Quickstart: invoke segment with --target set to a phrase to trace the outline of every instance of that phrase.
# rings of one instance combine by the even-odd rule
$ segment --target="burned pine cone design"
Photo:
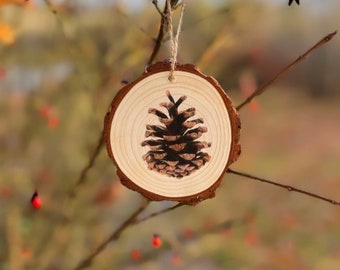
[[[145,138],[151,137],[152,139],[144,140],[140,145],[147,146],[151,149],[142,157],[146,162],[149,169],[172,177],[181,178],[189,175],[205,165],[211,158],[209,154],[201,151],[204,148],[210,147],[211,143],[196,140],[201,137],[203,133],[207,132],[207,128],[200,125],[204,122],[203,118],[199,118],[192,120],[187,120],[195,115],[196,108],[191,108],[181,111],[178,110],[179,107],[186,98],[186,96],[180,97],[176,102],[168,90],[165,92],[170,102],[163,102],[159,105],[167,109],[168,115],[154,108],[149,108],[148,113],[158,116],[161,125],[146,125]]]

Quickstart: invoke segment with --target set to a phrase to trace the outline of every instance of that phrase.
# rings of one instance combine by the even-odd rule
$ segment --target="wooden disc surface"
[[[224,91],[213,78],[205,76],[192,65],[176,65],[175,81],[169,81],[170,64],[166,62],[160,62],[148,68],[140,78],[124,87],[113,100],[111,109],[105,119],[105,138],[109,155],[117,165],[117,172],[123,184],[152,200],[170,200],[193,204],[214,196],[216,189],[219,185],[226,170],[231,163],[235,161],[240,153],[239,138],[240,121],[238,115]],[[180,178],[171,176],[150,169],[144,157],[150,151],[149,147],[142,146],[142,142],[151,138],[146,138],[147,125],[164,127],[157,115],[150,113],[150,108],[154,108],[169,116],[166,107],[159,105],[168,101],[167,90],[175,101],[186,95],[186,98],[178,108],[180,112],[194,108],[194,116],[187,118],[188,121],[195,119],[203,119],[203,123],[199,123],[188,130],[200,127],[207,128],[196,141],[209,143],[209,146],[199,151],[210,157],[209,161],[197,168],[191,173]],[[156,138],[150,137],[155,140],[164,140],[161,138]]]

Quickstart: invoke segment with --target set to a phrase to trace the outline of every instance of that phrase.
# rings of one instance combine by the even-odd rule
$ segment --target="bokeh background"
[[[68,194],[80,175],[96,145],[102,129],[104,116],[111,101],[125,80],[132,81],[142,73],[150,56],[159,27],[160,17],[151,1],[106,0],[98,1],[42,1],[0,0],[0,269],[20,270],[25,269],[72,269],[130,215],[144,201],[140,195],[121,186],[105,150],[101,151],[85,182],[77,190],[75,200],[68,200]],[[130,228],[97,257],[88,269],[314,269],[333,270],[340,269],[340,216],[339,207],[300,194],[228,174],[214,198],[193,207],[182,207]],[[241,110],[242,130],[241,136],[242,156],[232,168],[288,184],[338,200],[340,196],[340,78],[340,40],[337,35],[331,42],[315,52],[261,96]],[[339,27],[340,1],[301,0],[300,7],[294,3],[289,7],[287,0],[270,0],[220,1],[196,0],[187,2],[180,41],[179,62],[196,64],[201,71],[216,78],[236,104],[323,37]],[[38,210],[31,208],[30,199],[36,189],[44,205]],[[167,202],[153,202],[145,214],[172,206]],[[166,39],[157,59],[162,60],[169,57],[169,46]],[[155,250],[151,240],[155,233],[161,235],[164,245]],[[229,227],[223,222],[236,221]]]

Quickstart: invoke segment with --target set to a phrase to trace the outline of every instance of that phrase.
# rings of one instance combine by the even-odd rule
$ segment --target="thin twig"
[[[161,252],[167,252],[170,250],[176,254],[180,248],[180,247],[193,242],[194,241],[198,241],[209,234],[219,234],[223,235],[223,233],[232,229],[236,227],[236,226],[240,227],[249,224],[249,219],[246,215],[245,217],[236,219],[228,219],[216,224],[212,224],[211,226],[205,226],[197,230],[188,231],[187,235],[185,231],[178,232],[175,237],[170,239],[164,238],[162,246],[156,249],[154,248],[149,249],[143,248],[143,255],[138,261],[139,264],[149,261],[153,260],[157,257],[162,257]]]
[[[157,1],[153,1],[153,3],[156,7],[157,11],[160,12],[161,16],[161,20],[158,34],[154,47],[148,62],[147,64],[150,65],[153,63],[161,47],[161,46],[164,36],[166,24],[166,17],[169,13],[168,5],[166,5],[164,6],[164,10],[165,11],[161,12],[157,4]]]
[[[175,205],[157,212],[152,213],[140,219],[137,219],[138,215],[143,211],[145,210],[148,205],[150,201],[146,201],[146,203],[140,207],[129,217],[104,241],[99,245],[95,251],[86,258],[82,260],[80,264],[73,270],[78,270],[87,268],[92,262],[94,258],[106,248],[109,243],[113,241],[118,239],[122,232],[127,229],[127,228],[145,221],[175,209],[184,205],[186,204],[180,203],[179,203]]]
[[[187,23],[184,31],[186,31],[185,30],[190,32],[192,28],[197,29],[198,29],[199,25],[199,24],[203,23],[212,18],[215,19],[219,16],[223,15],[228,16],[231,11],[231,8],[227,7],[221,8],[220,8],[216,11],[212,12],[209,14],[196,20],[192,22]]]
[[[50,0],[46,0],[44,1],[45,3],[53,14],[57,15],[57,11],[53,6],[52,2]],[[62,26],[61,19],[60,21],[59,17],[57,17],[58,23],[60,23],[60,26]],[[63,27],[60,28],[63,29]]]
[[[180,203],[177,204],[171,207],[161,210],[157,212],[155,212],[149,215],[139,219],[134,222],[134,224],[137,224],[145,221],[157,216],[165,213],[175,209],[184,205],[186,204]]]
[[[333,31],[335,32],[329,34],[323,38],[313,46],[304,53],[297,58],[291,63],[278,73],[270,80],[254,91],[254,93],[252,94],[236,107],[237,110],[239,110],[245,105],[251,102],[253,98],[260,95],[271,85],[282,76],[288,72],[289,70],[302,61],[311,53],[315,50],[319,48],[330,41],[337,33],[337,31]]]
[[[334,205],[340,205],[340,202],[338,202],[336,201],[320,195],[313,193],[288,185],[282,184],[266,179],[259,177],[246,173],[240,172],[230,169],[228,169],[227,172],[230,173],[248,178],[254,180],[266,183],[280,187],[289,190],[287,191],[291,191],[307,195],[308,196],[321,200],[328,202]]]
[[[155,7],[158,12],[161,16],[164,16],[163,12],[161,11],[158,5],[158,1],[157,0],[153,0],[152,3]]]
[[[99,138],[97,145],[93,152],[91,154],[88,163],[83,169],[80,174],[78,179],[76,183],[73,187],[69,193],[69,197],[73,198],[76,196],[76,192],[77,188],[85,182],[88,171],[92,168],[95,162],[95,161],[101,150],[104,145],[104,142],[103,131],[102,131]]]
[[[117,8],[116,10],[115,8],[115,12],[122,17],[127,20],[128,20],[128,24],[133,26],[135,27],[148,37],[153,40],[154,38],[142,27],[135,23],[137,22],[130,20],[127,14],[122,11],[122,10]]]
[[[95,160],[99,154],[104,144],[103,134],[102,130],[97,146],[91,154],[88,163],[82,170],[76,183],[71,190],[70,189],[69,196],[70,198],[74,198],[76,194],[76,190],[79,186],[85,182],[88,171],[92,168],[95,162]],[[60,29],[62,34],[65,41],[68,41],[68,38],[65,32],[62,20],[61,20],[60,16],[50,0],[45,0],[45,3],[54,15],[55,16]],[[69,49],[68,51],[71,57],[75,58],[72,51]],[[87,87],[85,83],[84,82],[83,84],[86,89]],[[77,74],[79,72],[77,68],[76,70]]]
[[[184,235],[181,235],[178,240],[182,242],[182,241],[186,240],[191,240],[198,239],[210,233],[218,233],[225,230],[229,230],[230,229],[236,225],[242,225],[247,224],[249,220],[248,216],[244,216],[246,217],[232,219],[228,219],[221,222],[208,227],[203,230],[196,232],[188,239],[187,239],[188,237]]]
[[[44,2],[54,16],[61,32],[63,38],[67,43],[69,40],[69,39],[65,31],[65,28],[62,20],[60,17],[60,15],[57,10],[54,6],[51,0],[45,0]],[[70,47],[68,46],[66,46],[66,50],[67,50],[71,58],[75,59],[74,54]],[[79,72],[77,69],[74,71],[78,73]]]
[[[98,246],[94,252],[89,255],[79,263],[77,267],[73,269],[76,270],[84,269],[90,266],[94,258],[106,248],[109,243],[114,241],[118,239],[122,233],[126,229],[133,224],[135,224],[135,221],[137,217],[148,205],[150,201],[147,200],[132,213],[117,229],[113,231],[111,235]]]

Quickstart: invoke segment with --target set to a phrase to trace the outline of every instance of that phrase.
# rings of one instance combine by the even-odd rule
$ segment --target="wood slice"
[[[240,135],[240,122],[239,117],[229,98],[216,80],[199,72],[194,65],[188,64],[183,65],[177,64],[174,74],[175,80],[169,81],[170,69],[170,62],[159,62],[147,68],[143,75],[138,79],[122,88],[113,100],[110,109],[105,118],[104,134],[108,153],[116,166],[118,175],[122,183],[129,188],[138,192],[150,200],[166,200],[177,201],[188,204],[195,204],[205,199],[214,197],[216,189],[220,184],[226,170],[240,155],[239,139]]]

